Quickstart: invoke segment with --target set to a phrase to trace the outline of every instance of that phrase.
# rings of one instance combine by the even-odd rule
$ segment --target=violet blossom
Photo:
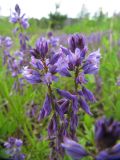
[[[7,154],[11,156],[11,158],[13,158],[15,160],[24,160],[25,159],[25,155],[21,153],[21,148],[23,144],[23,143],[21,139],[17,139],[12,137],[10,137],[7,142],[4,143],[4,147],[5,146],[7,150],[6,151]]]
[[[10,22],[13,23],[18,23],[25,29],[27,29],[29,26],[28,20],[29,19],[25,18],[25,14],[21,15],[21,11],[19,6],[17,3],[15,7],[15,13],[14,11],[10,18]]]

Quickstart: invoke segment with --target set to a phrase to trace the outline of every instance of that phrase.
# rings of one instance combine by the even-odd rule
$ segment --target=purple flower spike
[[[29,26],[28,19],[24,17],[25,15],[24,13],[21,17],[20,13],[21,15],[21,11],[20,8],[18,4],[16,4],[15,9],[15,11],[10,18],[10,22],[13,23],[17,23],[21,25],[21,27],[24,27],[22,28],[27,29]]]
[[[92,115],[92,114],[88,105],[86,101],[82,98],[80,98],[79,101],[81,107],[87,114]]]
[[[76,142],[66,137],[64,139],[64,143],[62,143],[62,147],[66,150],[67,154],[71,156],[73,159],[78,160],[82,159],[84,157],[88,156],[88,154],[82,146]]]

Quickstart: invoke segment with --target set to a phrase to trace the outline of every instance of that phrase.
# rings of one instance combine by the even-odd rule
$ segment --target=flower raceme
[[[29,26],[28,20],[29,19],[25,18],[25,14],[24,13],[21,17],[21,12],[20,8],[18,4],[16,4],[15,8],[15,12],[11,15],[10,20],[11,23],[18,23],[25,29],[27,29]]]

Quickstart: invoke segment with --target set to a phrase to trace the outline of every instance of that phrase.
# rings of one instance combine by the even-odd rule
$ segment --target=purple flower
[[[13,156],[14,160],[25,160],[25,155],[23,154],[17,154]]]
[[[84,157],[88,156],[88,154],[82,146],[76,142],[66,137],[64,139],[64,143],[62,143],[62,147],[66,150],[67,154],[69,155],[76,160],[79,160],[83,158]]]
[[[84,62],[83,69],[85,74],[96,74],[98,72],[99,68],[99,63],[101,55],[100,54],[100,50],[99,49],[96,51],[91,53],[91,55],[90,53],[86,59],[85,64]]]
[[[51,36],[48,41],[48,43],[51,47],[55,47],[58,46],[59,38]]]
[[[50,60],[49,64],[54,65],[58,60],[60,56],[59,52],[58,54],[54,54]]]
[[[0,47],[3,47],[3,49],[7,49],[5,48],[10,49],[13,43],[11,37],[6,36],[8,37],[6,37],[0,36]]]
[[[88,82],[85,78],[85,76],[83,72],[80,72],[77,78],[76,77],[76,82],[82,84],[84,84]]]
[[[67,68],[62,68],[62,69],[57,72],[59,72],[61,76],[71,77],[71,75]]]
[[[46,117],[51,113],[51,108],[52,110],[51,105],[51,100],[49,95],[46,95],[46,97],[42,108],[39,115],[38,120],[39,121]]]
[[[69,37],[71,38],[68,39],[68,43],[69,47],[72,52],[75,52],[75,49],[78,48],[81,50],[84,49],[85,45],[86,47],[85,38],[83,35],[79,34],[75,34]]]
[[[49,137],[50,137],[54,136],[57,131],[58,124],[57,123],[56,115],[53,115],[53,116],[48,125],[48,133]]]
[[[32,55],[30,64],[34,67],[40,70],[43,70],[44,68],[43,64],[41,60],[37,59],[33,56]]]
[[[16,14],[17,12],[19,16],[20,15],[20,11],[21,13],[20,8],[18,4],[16,4],[15,8]]]
[[[42,80],[44,84],[51,84],[53,80],[54,81],[57,81],[58,79],[59,78],[55,76],[48,72],[49,73],[47,73],[44,75]]]
[[[29,19],[22,17],[21,22],[21,24],[25,30],[26,29],[30,26],[29,25],[28,20]]]
[[[24,13],[21,17],[20,15],[21,13],[20,8],[18,4],[16,4],[15,9],[15,11],[10,18],[10,22],[13,23],[18,23],[25,29],[27,29],[29,26],[28,19],[24,17],[25,15]]]
[[[15,160],[24,160],[25,159],[25,155],[21,153],[21,148],[23,144],[22,140],[21,139],[17,139],[13,137],[10,137],[7,142],[5,142],[4,146],[7,148],[6,153],[10,155],[12,159],[13,158]]]
[[[60,54],[59,52],[60,56],[58,60],[55,64],[56,68],[56,71],[62,75],[63,76],[69,76],[67,77],[71,76],[71,75],[68,70],[68,62],[67,57],[64,53],[60,52]]]
[[[43,38],[39,38],[36,43],[36,50],[35,51],[37,52],[32,55],[36,57],[34,58],[37,58],[37,54],[39,54],[40,57],[43,58],[45,57],[48,51],[48,45],[47,41]]]
[[[9,48],[10,47],[11,47],[13,42],[12,41],[10,37],[5,37],[4,41],[5,47]]]
[[[20,49],[21,51],[25,51],[27,48],[27,41],[29,41],[28,35],[27,37],[25,34],[20,33],[19,35]]]
[[[80,97],[79,102],[80,106],[87,114],[92,115],[92,113],[90,111],[89,105],[87,103],[82,97]]]
[[[77,114],[73,114],[71,115],[70,124],[70,129],[74,134],[75,132],[75,131],[78,125],[78,115]]]
[[[112,148],[101,151],[96,157],[96,160],[120,160],[120,144],[118,144],[113,147]]]
[[[59,101],[58,103],[60,103],[60,107],[62,112],[63,112],[63,114],[67,113],[69,108],[69,100],[65,99],[61,99],[62,102]]]
[[[87,100],[91,102],[95,102],[96,101],[94,96],[92,92],[86,88],[84,87],[82,87],[82,91],[85,98]]]
[[[73,100],[75,96],[70,93],[70,92],[63,90],[57,89],[58,94],[70,100]]]
[[[95,127],[95,139],[96,145],[99,151],[100,149],[100,151],[106,148],[111,147],[116,144],[117,141],[120,137],[120,122],[115,121],[111,118],[112,119],[107,119],[104,117],[100,119],[96,122]]]
[[[52,37],[53,36],[53,32],[48,32],[47,34],[48,38]]]
[[[22,146],[23,144],[22,140],[20,139],[16,139],[15,141],[15,145],[18,147]]]
[[[26,67],[23,68],[22,74],[27,81],[32,84],[34,84],[42,82],[40,74],[38,71],[32,69],[28,69],[27,65]]]
[[[82,61],[81,52],[77,47],[75,50],[75,53],[70,52],[68,56],[67,54],[68,64],[71,69],[71,67],[72,65],[74,69],[75,66],[79,66],[80,65]]]

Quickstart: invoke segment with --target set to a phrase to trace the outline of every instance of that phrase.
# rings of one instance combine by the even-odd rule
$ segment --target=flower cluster
[[[78,115],[80,107],[88,114],[92,115],[89,107],[88,102],[96,102],[95,98],[93,94],[90,90],[85,87],[85,85],[88,81],[85,77],[86,74],[95,74],[98,72],[99,68],[100,55],[100,51],[98,50],[87,55],[87,48],[85,38],[82,34],[75,34],[70,36],[68,40],[68,49],[62,46],[57,50],[51,54],[51,50],[49,48],[49,44],[46,38],[42,37],[38,39],[34,48],[30,50],[31,58],[30,65],[23,68],[22,75],[29,83],[33,84],[37,84],[41,83],[46,85],[48,89],[44,103],[42,108],[38,117],[38,121],[42,120],[50,115],[50,120],[48,124],[48,135],[52,142],[51,146],[53,149],[51,155],[55,157],[53,158],[64,155],[64,151],[61,147],[61,143],[64,136],[68,136],[72,138],[72,139],[76,139],[76,131],[78,124],[78,119],[79,121]],[[74,90],[71,92],[65,90],[57,89],[57,93],[63,98],[59,99],[55,96],[52,86],[54,81],[58,81],[59,75],[62,76],[72,78],[74,82]],[[58,155],[55,154],[58,152]]]
[[[5,146],[7,150],[6,153],[9,155],[11,155],[9,156],[15,160],[24,160],[25,159],[25,155],[21,153],[21,148],[23,144],[22,140],[11,137],[10,137],[7,142],[4,143],[4,147]]]

